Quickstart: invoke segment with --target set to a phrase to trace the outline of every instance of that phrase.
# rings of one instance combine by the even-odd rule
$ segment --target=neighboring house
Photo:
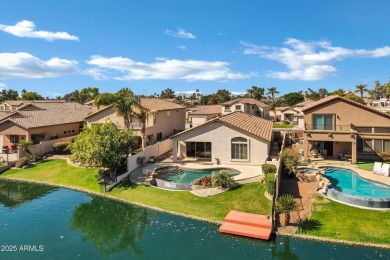
[[[179,133],[171,137],[173,141],[173,161],[176,162],[178,158],[183,159],[187,157],[202,159],[209,161],[217,160],[224,164],[237,164],[260,165],[264,163],[268,157],[272,135],[272,122],[256,116],[246,114],[242,112],[235,112],[212,119],[198,126]]]
[[[221,115],[221,105],[207,105],[203,106],[199,106],[195,108],[188,112],[188,116],[190,120],[192,127],[197,126],[206,122],[212,119]]]
[[[144,108],[150,111],[155,111],[154,113],[150,113],[147,118],[145,131],[146,141],[146,145],[150,145],[163,140],[185,129],[185,107],[162,99],[154,98],[140,98],[140,105]],[[116,124],[121,129],[125,129],[124,118],[118,115],[113,105],[101,108],[101,109],[93,114],[90,115],[85,118],[87,120],[88,126],[95,123],[103,123],[109,120]],[[132,120],[131,126],[139,138],[140,145],[142,138],[142,122],[135,115]]]
[[[290,124],[297,125],[302,128],[304,127],[304,115],[302,112],[302,108],[316,101],[308,100],[303,102],[302,102],[290,107],[287,107],[281,110],[281,122]]]
[[[169,102],[176,103],[177,104],[181,104],[181,101],[175,98],[170,98],[166,99],[163,99]]]
[[[379,160],[378,153],[383,151],[390,152],[390,115],[338,96],[330,96],[305,106],[302,110],[304,114],[305,125],[304,136],[304,155],[307,157],[313,154],[320,153],[331,158],[348,157],[354,164],[359,160]]]
[[[95,109],[90,107],[84,106],[74,102],[67,102],[51,100],[38,100],[36,101],[5,101],[0,106],[4,108],[0,115],[0,140],[1,146],[8,146],[17,144],[24,140],[28,141],[31,140],[35,144],[43,141],[57,139],[77,135],[81,130],[83,118],[90,113],[94,113]]]
[[[259,117],[267,119],[269,118],[269,110],[268,105],[264,104],[264,103],[259,101],[252,98],[238,98],[222,103],[222,109],[221,114],[224,115],[234,112],[239,111],[244,112],[245,114],[258,116]]]

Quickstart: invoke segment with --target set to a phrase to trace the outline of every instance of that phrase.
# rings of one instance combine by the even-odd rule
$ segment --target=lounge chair
[[[381,170],[381,174],[384,176],[389,177],[390,173],[390,164],[383,164]]]
[[[378,162],[376,162],[374,163],[373,172],[375,174],[381,174],[382,163]]]

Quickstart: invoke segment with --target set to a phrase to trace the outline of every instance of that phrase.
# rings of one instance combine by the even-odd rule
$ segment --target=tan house
[[[147,116],[145,132],[146,140],[146,145],[151,145],[157,142],[164,140],[177,133],[185,129],[185,107],[181,105],[161,99],[155,98],[140,98],[140,105],[144,108],[150,111],[155,111]],[[95,123],[103,123],[109,120],[117,125],[121,129],[125,129],[124,119],[122,116],[118,115],[113,105],[102,108],[102,109],[86,117],[88,126]],[[141,132],[143,124],[140,119],[134,116],[132,120],[131,126],[140,140],[140,145],[142,138],[142,132]]]
[[[204,106],[199,106],[189,111],[188,116],[190,120],[192,127],[197,126],[206,122],[212,119],[221,115],[221,105],[206,105]]]
[[[304,107],[316,101],[308,100],[307,100],[290,107],[287,107],[281,110],[281,122],[288,123],[290,124],[299,126],[303,128],[304,126],[304,115],[302,112],[303,107]]]
[[[172,137],[173,143],[173,161],[176,162],[178,158],[182,159],[190,157],[210,161],[217,160],[221,163],[226,164],[236,164],[259,165],[263,164],[268,157],[272,135],[272,122],[256,116],[238,111],[209,120],[205,123],[177,134]]]
[[[90,113],[94,112],[95,108],[84,106],[74,102],[68,102],[49,100],[39,100],[37,101],[6,101],[0,105],[5,109],[0,112],[0,138],[1,146],[14,146],[24,140],[28,141],[31,140],[35,144],[41,141],[52,140],[76,135],[80,132],[80,128],[84,117]]]
[[[269,118],[269,110],[268,105],[264,104],[264,103],[252,98],[238,98],[222,103],[222,107],[221,114],[224,115],[234,112],[239,111],[244,112],[245,114],[258,116],[259,117],[267,119]]]
[[[383,151],[390,152],[390,115],[338,96],[330,96],[306,106],[302,109],[304,116],[305,123],[304,138],[304,153],[305,157],[314,156],[318,153],[331,158],[345,158],[349,159],[354,163],[360,160],[379,160],[378,153]]]

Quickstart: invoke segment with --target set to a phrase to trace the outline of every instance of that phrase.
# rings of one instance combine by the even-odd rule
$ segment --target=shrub
[[[27,157],[23,157],[21,158],[16,162],[15,167],[17,168],[21,168],[26,165],[28,164],[28,159]]]
[[[68,154],[69,152],[66,148],[68,147],[69,143],[70,142],[58,142],[53,144],[53,148],[56,154]]]
[[[285,215],[285,224],[288,225],[290,221],[290,214],[292,211],[296,211],[298,208],[298,204],[294,199],[292,195],[288,194],[282,194],[277,200],[275,210],[280,213],[284,213]]]
[[[390,161],[390,153],[388,152],[380,152],[379,155],[382,159],[383,161],[388,162]]]
[[[228,171],[221,170],[223,171],[219,171],[216,175],[212,176],[212,185],[215,186],[220,186],[223,188],[229,188],[233,186],[234,184],[234,180],[233,178]]]
[[[276,166],[272,164],[263,164],[262,166],[262,170],[264,174],[272,173],[276,173]]]
[[[138,165],[142,165],[145,159],[146,158],[141,156],[136,159],[138,160],[136,160]]]
[[[29,154],[28,156],[27,154],[28,161],[31,162],[36,162],[38,159],[38,155],[36,154]]]
[[[275,178],[275,174],[266,174],[265,176],[265,180],[266,190],[269,194],[273,195],[275,191],[275,184],[274,186]]]
[[[300,153],[292,149],[283,149],[283,150],[280,155],[280,157],[282,160],[287,170],[288,168],[289,174],[294,173],[294,167],[298,166],[300,161],[301,157]]]

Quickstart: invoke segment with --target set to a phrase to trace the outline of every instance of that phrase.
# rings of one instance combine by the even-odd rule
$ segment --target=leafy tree
[[[364,104],[365,104],[364,100],[360,97],[356,96],[354,93],[350,92],[349,92],[345,94],[344,97],[345,98],[359,103]]]
[[[332,91],[332,95],[337,95],[343,97],[346,93],[344,89],[340,88],[338,89],[333,92]]]
[[[44,100],[44,97],[43,97],[39,94],[36,92],[24,92],[26,93],[22,93],[21,98],[21,100]]]
[[[73,162],[88,166],[102,166],[110,170],[110,176],[112,177],[116,176],[117,169],[125,160],[130,152],[136,141],[136,139],[132,131],[128,129],[123,130],[119,130],[113,122],[107,122],[103,124],[94,124],[80,133],[75,141],[68,146],[72,153],[70,158]]]
[[[74,90],[74,91],[64,95],[64,97],[63,97],[65,101],[70,102],[74,102],[81,103],[80,92],[79,90]]]
[[[140,99],[136,94],[135,96],[134,92],[127,88],[124,88],[117,92],[118,100],[115,104],[114,107],[118,115],[123,116],[124,120],[124,123],[127,129],[130,129],[132,121],[134,114],[134,108],[139,108],[140,106]]]
[[[169,98],[173,98],[175,97],[175,93],[172,89],[168,88],[166,89],[162,91],[161,90],[160,98],[166,99]]]
[[[387,97],[387,90],[385,85],[381,85],[380,81],[376,80],[378,81],[375,81],[375,86],[371,93],[371,98],[376,99],[384,98]]]
[[[234,180],[233,178],[228,171],[224,170],[221,170],[213,176],[212,177],[212,185],[215,186],[220,186],[223,188],[229,188],[233,186],[234,184]]]
[[[79,92],[80,102],[81,104],[85,104],[84,103],[89,101],[94,100],[94,98],[99,94],[99,90],[98,88],[86,87],[88,88],[84,88]]]
[[[231,98],[231,92],[227,90],[223,89],[219,90],[218,90],[215,95],[216,95],[216,98],[218,102],[217,104],[220,104],[230,100]]]
[[[282,194],[277,200],[276,206],[275,208],[277,212],[286,214],[285,215],[285,223],[287,226],[290,222],[290,214],[292,211],[296,211],[298,208],[298,204],[294,199],[292,195],[288,194]]]
[[[288,106],[292,106],[296,104],[304,101],[304,98],[302,94],[295,92],[294,92],[284,95],[284,99]]]
[[[2,90],[0,93],[0,102],[2,102],[6,100],[17,100],[19,96],[18,91],[10,89],[6,90]]]
[[[328,93],[328,91],[324,88],[319,88],[318,90],[318,94],[320,98],[321,99],[327,97]]]
[[[106,92],[104,93],[99,94],[94,97],[94,105],[98,107],[98,108],[101,106],[107,106],[116,103],[118,99],[118,96],[115,94]]]
[[[260,87],[254,86],[251,87],[251,88],[247,90],[248,94],[250,97],[260,101],[264,97],[264,93],[265,89]]]
[[[321,99],[321,95],[317,92],[313,90],[310,88],[309,87],[307,91],[305,91],[306,98],[309,100],[311,100],[316,101]]]
[[[270,95],[271,95],[271,97],[273,101],[274,107],[275,105],[275,95],[278,94],[279,94],[279,92],[276,87],[272,87],[267,89],[267,93],[265,94]]]
[[[207,105],[209,100],[210,95],[202,95],[200,99],[200,104],[203,105]]]
[[[356,87],[356,90],[353,92],[358,93],[360,94],[360,98],[363,99],[363,95],[365,91],[366,93],[368,90],[366,89],[367,85],[366,84],[362,84],[354,86]]]
[[[294,173],[294,168],[298,165],[301,158],[301,156],[299,152],[289,148],[286,148],[281,152],[280,157],[282,159],[284,166],[288,169],[290,174],[293,173]]]

